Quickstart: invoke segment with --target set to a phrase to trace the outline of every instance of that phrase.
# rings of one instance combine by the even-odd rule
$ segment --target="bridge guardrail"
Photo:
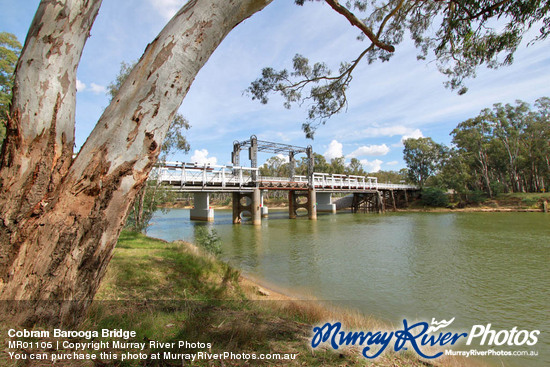
[[[224,187],[229,186],[244,186],[253,183],[252,175],[251,173],[259,170],[256,168],[242,167],[215,165],[206,164],[200,165],[193,163],[167,162],[164,165],[156,167],[155,176],[161,181],[171,184],[175,184],[179,183],[182,188],[187,185],[194,186],[219,186]]]
[[[258,168],[243,167],[227,165],[199,165],[195,163],[167,162],[163,165],[157,166],[152,176],[162,181],[173,185],[178,183],[180,187],[191,186],[210,186],[233,187],[252,186],[257,182],[291,182],[288,177],[257,177],[257,181],[253,181],[253,173],[258,174]],[[376,177],[321,173],[315,172],[312,178],[313,187],[322,190],[340,190],[344,189],[359,190],[410,190],[419,189],[415,186],[401,184],[379,183]],[[292,183],[308,183],[308,176],[296,175]]]

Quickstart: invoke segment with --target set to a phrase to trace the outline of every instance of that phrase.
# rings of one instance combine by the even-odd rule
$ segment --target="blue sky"
[[[290,110],[285,109],[280,98],[274,96],[268,105],[262,105],[243,94],[249,83],[258,77],[262,67],[289,68],[294,54],[299,53],[314,61],[324,61],[335,70],[343,60],[352,61],[367,44],[355,40],[358,33],[346,20],[323,3],[311,2],[300,8],[288,0],[276,0],[270,6],[241,24],[231,32],[198,75],[180,109],[192,126],[187,135],[191,145],[190,154],[173,156],[173,160],[225,164],[229,162],[233,141],[248,139],[253,133],[260,139],[302,146],[312,145],[314,150],[330,159],[337,156],[355,157],[361,160],[367,171],[398,169],[404,168],[401,139],[408,137],[428,136],[439,142],[450,144],[450,131],[460,122],[477,115],[480,110],[498,102],[511,103],[518,99],[532,103],[541,96],[550,96],[550,63],[549,40],[526,48],[523,44],[516,54],[514,65],[496,70],[479,69],[477,78],[467,82],[470,91],[461,97],[442,86],[445,79],[437,70],[434,62],[417,61],[414,46],[408,41],[398,45],[395,56],[387,63],[362,64],[356,70],[348,95],[348,111],[329,120],[326,125],[319,128],[313,141],[306,139],[300,128],[306,117],[306,109],[294,107]],[[153,40],[169,18],[186,0],[104,0],[88,41],[78,70],[79,90],[77,94],[76,135],[77,149],[82,145],[108,103],[105,88],[117,75],[122,61],[130,62],[139,58],[148,43]],[[23,42],[39,0],[0,0],[0,30],[13,33]],[[270,156],[260,155],[260,163]]]

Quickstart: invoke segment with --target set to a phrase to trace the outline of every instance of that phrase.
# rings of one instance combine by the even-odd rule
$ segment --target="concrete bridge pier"
[[[268,216],[268,208],[264,203],[264,195],[268,194],[267,193],[267,190],[263,190],[262,189],[260,198],[261,216],[263,218],[267,218]]]
[[[214,209],[211,209],[209,205],[209,193],[203,192],[194,193],[194,207],[190,211],[190,220],[209,221],[214,221]]]
[[[251,192],[234,192],[233,195],[232,205],[233,207],[233,223],[237,224],[242,222],[242,216],[243,212],[248,212],[251,216],[251,220],[253,225],[261,225],[261,196],[260,189],[256,188]]]
[[[303,208],[307,210],[309,219],[313,220],[317,220],[317,206],[316,191],[313,189],[308,189],[307,191],[303,190],[289,190],[289,218],[294,220],[297,216],[297,209]]]
[[[297,208],[295,207],[296,203],[295,191],[289,190],[291,191],[288,191],[289,213],[289,219],[295,219],[297,216],[296,212]]]
[[[317,194],[316,192],[317,200],[317,212],[336,213],[336,204],[333,204],[331,199],[332,195],[330,192],[318,192]]]

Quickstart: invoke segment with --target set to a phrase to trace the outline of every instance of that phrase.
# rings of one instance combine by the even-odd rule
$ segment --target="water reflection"
[[[539,213],[458,213],[354,214],[319,215],[317,222],[302,218],[288,220],[288,212],[271,210],[269,218],[260,226],[231,224],[231,211],[216,210],[214,226],[223,241],[223,258],[246,272],[277,286],[313,295],[319,299],[338,302],[395,323],[400,323],[403,317],[427,320],[456,318],[455,327],[470,327],[475,324],[492,323],[494,329],[540,329],[542,333],[536,348],[541,355],[536,359],[508,358],[505,363],[512,365],[550,365],[550,320],[548,316],[550,301],[550,275],[548,268],[550,257],[550,216]],[[150,235],[168,240],[183,239],[192,240],[194,223],[188,221],[189,213],[183,209],[155,215],[155,223],[149,230]]]

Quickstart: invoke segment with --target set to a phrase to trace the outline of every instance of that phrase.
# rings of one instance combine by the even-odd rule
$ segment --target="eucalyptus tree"
[[[407,166],[409,179],[416,184],[418,184],[421,188],[425,185],[427,180],[438,172],[443,165],[443,162],[447,155],[447,149],[442,145],[435,142],[430,138],[424,138],[411,138],[404,140],[403,158]]]
[[[175,15],[150,44],[105,111],[77,155],[73,158],[76,84],[76,72],[84,46],[101,4],[101,0],[42,0],[31,25],[16,68],[12,100],[7,123],[7,133],[0,160],[0,300],[30,300],[28,309],[3,312],[27,324],[42,322],[58,325],[73,325],[82,320],[105,272],[128,211],[145,182],[158,157],[169,126],[197,73],[229,32],[242,21],[270,4],[273,0],[189,0]],[[548,2],[531,0],[521,1],[464,0],[424,1],[387,0],[375,1],[358,0],[341,4],[336,0],[324,0],[328,5],[360,31],[367,44],[363,52],[354,60],[342,63],[334,76],[323,62],[311,64],[305,57],[296,56],[292,73],[267,69],[249,92],[264,103],[270,91],[282,93],[288,103],[312,102],[304,128],[308,136],[330,116],[341,111],[346,105],[346,92],[355,69],[361,61],[388,60],[407,32],[420,50],[420,58],[434,57],[443,73],[449,77],[448,85],[464,93],[463,80],[474,75],[476,67],[483,64],[494,67],[512,62],[512,56],[526,30],[539,21],[543,26],[535,41],[544,39],[549,32]],[[37,300],[56,300],[48,307],[38,307]],[[495,29],[490,28],[491,22],[498,18],[502,23]],[[18,308],[22,303],[11,303],[9,307]],[[304,5],[305,0],[296,0],[297,5]]]
[[[491,198],[492,197],[491,180],[490,148],[492,141],[492,126],[484,120],[483,116],[469,119],[459,124],[451,133],[453,137],[452,141],[458,148],[459,152],[463,154],[469,162],[468,166],[479,171],[483,180],[483,188]]]
[[[535,111],[528,103],[518,100],[515,105],[509,104],[495,104],[492,109],[483,109],[478,116],[460,123],[452,132],[453,142],[456,146],[456,154],[460,156],[460,160],[465,162],[470,171],[471,185],[486,191],[489,196],[493,195],[494,188],[502,187],[506,191],[518,192],[525,191],[538,191],[544,189],[550,172],[549,157],[550,126],[548,110],[550,99],[543,97],[535,101]],[[481,177],[480,184],[476,184],[476,177]]]
[[[283,158],[279,156],[271,156],[259,169],[261,176],[282,177],[288,177],[290,173],[289,163]]]
[[[16,36],[10,33],[4,32],[0,32],[0,145],[2,144],[5,134],[5,126],[8,114],[9,106],[11,99],[15,67],[22,47]]]
[[[522,140],[524,144],[526,153],[526,157],[523,161],[524,169],[528,172],[530,191],[541,191],[548,187],[550,183],[550,98],[543,97],[536,100],[535,105],[537,110],[531,114],[530,122],[527,126]]]
[[[172,154],[179,152],[187,153],[190,149],[190,145],[185,135],[185,131],[189,129],[191,126],[189,122],[184,116],[179,113],[176,113],[170,124],[161,147],[159,159],[164,161]],[[119,72],[114,81],[107,86],[107,94],[111,102],[115,98],[124,82],[138,62],[136,61],[127,63],[123,61],[121,64]]]
[[[345,161],[345,157],[336,157],[338,158],[333,158],[330,160],[329,173],[336,174],[344,174],[346,170]]]
[[[354,157],[355,158],[351,158],[349,165],[346,168],[346,172],[351,175],[356,175],[365,176],[366,174],[360,161],[360,160]]]
[[[324,0],[330,7],[343,16],[360,31],[358,38],[366,42],[366,47],[354,60],[342,61],[335,73],[325,62],[312,62],[305,56],[296,53],[292,61],[292,69],[277,70],[273,67],[264,67],[259,78],[251,83],[247,91],[251,98],[266,104],[273,93],[280,94],[284,100],[284,107],[289,108],[295,104],[299,105],[308,104],[307,118],[302,127],[307,137],[313,138],[316,129],[334,115],[344,110],[347,105],[347,90],[353,78],[353,72],[361,62],[389,61],[394,54],[395,49],[407,34],[411,37],[419,51],[417,58],[423,60],[434,59],[439,70],[448,77],[445,85],[461,94],[466,93],[465,80],[476,76],[476,69],[482,65],[492,68],[512,64],[514,54],[526,31],[538,22],[542,24],[538,35],[532,42],[544,40],[550,31],[549,3],[541,0],[514,1],[508,0],[413,1],[395,0],[383,1],[354,0],[341,4],[336,0]],[[307,2],[321,0],[295,0],[296,4],[303,5]],[[498,25],[493,26],[496,18]]]

